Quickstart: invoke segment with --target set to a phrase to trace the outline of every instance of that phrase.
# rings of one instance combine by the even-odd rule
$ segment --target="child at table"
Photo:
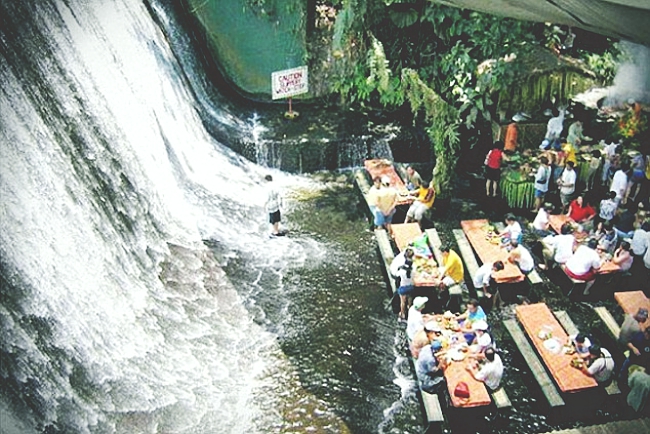
[[[573,346],[578,356],[583,359],[587,359],[589,356],[589,349],[591,345],[591,342],[587,336],[581,333],[574,334],[576,335],[569,336],[569,344]]]
[[[472,329],[475,334],[473,341],[467,341],[470,345],[469,350],[474,354],[483,353],[487,348],[491,347],[493,342],[491,336],[488,332],[488,325],[486,321],[482,320],[477,320],[472,325]]]

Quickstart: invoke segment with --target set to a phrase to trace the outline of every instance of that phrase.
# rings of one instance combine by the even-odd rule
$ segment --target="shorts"
[[[392,223],[392,219],[394,215],[396,210],[395,209],[388,215],[384,215],[380,210],[376,209],[375,208],[374,215],[374,222],[375,226],[380,227],[386,224],[390,224]]]
[[[418,201],[415,201],[409,208],[407,212],[407,217],[414,219],[419,222],[423,219],[424,214],[428,208],[422,202]]]
[[[408,285],[406,286],[402,286],[398,287],[397,291],[399,295],[405,296],[406,295],[411,295],[415,290],[415,286],[413,285]]]
[[[563,206],[568,206],[571,202],[571,198],[572,200],[573,193],[567,194],[560,193],[560,196],[561,202]]]
[[[546,191],[542,191],[537,189],[535,189],[534,197],[537,198],[544,198],[547,192]]]
[[[281,221],[281,214],[279,210],[272,213],[269,213],[269,221],[272,225]]]
[[[496,169],[488,167],[486,167],[485,171],[487,180],[495,181],[499,181],[500,179],[500,169]]]
[[[572,278],[577,280],[590,281],[595,279],[597,274],[593,269],[586,273],[582,275],[578,275],[572,272],[567,268],[565,266],[565,271],[568,276]]]

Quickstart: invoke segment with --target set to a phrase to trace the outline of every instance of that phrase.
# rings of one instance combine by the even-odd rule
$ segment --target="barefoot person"
[[[269,221],[272,227],[271,236],[277,236],[281,235],[280,229],[281,215],[280,208],[282,204],[282,199],[279,191],[273,183],[273,179],[271,175],[267,174],[264,179],[267,181],[267,195],[265,204],[265,208],[269,216]]]

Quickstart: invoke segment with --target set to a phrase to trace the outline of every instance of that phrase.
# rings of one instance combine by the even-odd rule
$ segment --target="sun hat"
[[[476,331],[479,330],[484,331],[488,330],[488,325],[486,321],[482,320],[478,320],[474,322],[473,322],[471,328],[472,326],[472,330]]]
[[[437,332],[441,332],[442,330],[440,326],[437,321],[430,321],[426,323],[425,322],[424,327],[425,331]]]
[[[420,297],[415,297],[413,301],[413,307],[418,310],[422,309],[428,301],[428,298],[419,296]]]

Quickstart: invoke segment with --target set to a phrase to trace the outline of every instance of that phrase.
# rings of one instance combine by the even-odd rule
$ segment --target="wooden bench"
[[[575,335],[579,333],[578,329],[567,313],[568,312],[562,311],[554,311],[554,315],[555,315],[558,321],[564,328],[569,336]],[[608,395],[615,395],[622,394],[616,382],[612,381],[605,389]]]
[[[542,389],[542,391],[551,407],[560,407],[565,405],[565,403],[550,377],[546,371],[544,366],[535,352],[532,346],[529,342],[525,334],[521,329],[516,320],[510,319],[502,322],[512,337],[519,350],[530,368],[533,375]]]
[[[428,424],[435,423],[439,423],[444,422],[444,417],[438,396],[437,394],[432,394],[425,391],[421,390],[421,396],[424,409],[426,414]]]
[[[505,391],[504,387],[500,387],[491,393],[492,398],[495,405],[498,409],[508,408],[512,406],[510,399]]]
[[[390,239],[387,233],[384,229],[376,229],[375,232],[375,237],[377,241],[378,248],[383,261],[383,265],[386,271],[389,283],[390,288],[393,295],[397,293],[397,288],[395,283],[395,279],[391,276],[390,271],[390,265],[394,258],[394,252],[391,243]]]
[[[465,265],[465,271],[469,274],[473,287],[473,282],[479,267],[478,263],[473,250],[462,229],[453,229],[453,233],[458,246],[459,252]],[[485,295],[482,290],[476,289],[477,298],[483,298]]]
[[[593,308],[603,322],[607,327],[611,334],[615,339],[618,339],[620,334],[620,327],[609,311],[606,307],[601,306],[599,307],[595,307]]]
[[[367,206],[368,215],[372,214],[369,207],[368,202],[368,195],[371,185],[365,173],[365,171],[361,170],[357,170],[355,174],[355,182],[361,193]],[[374,216],[370,217],[374,219]]]

